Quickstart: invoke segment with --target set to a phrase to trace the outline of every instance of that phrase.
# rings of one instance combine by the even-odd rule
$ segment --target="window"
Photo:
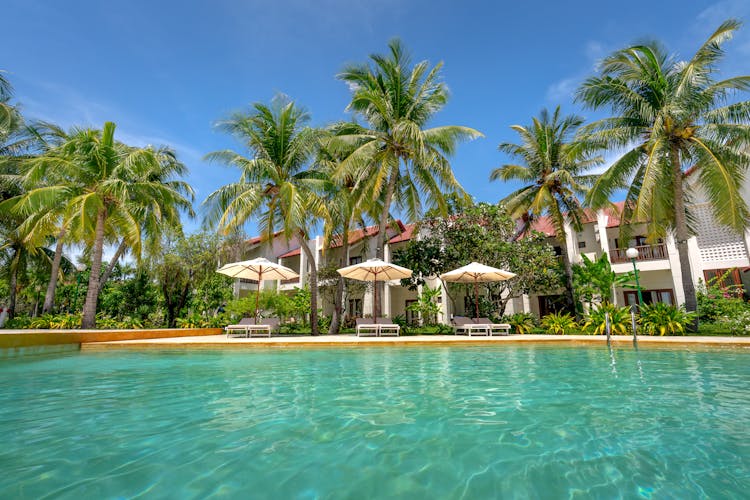
[[[737,268],[731,268],[729,269],[722,269],[704,270],[704,277],[706,285],[713,285],[721,288],[730,293],[747,298],[750,287],[750,274],[747,267],[741,270]]]
[[[362,263],[362,257],[360,256],[354,256],[349,258],[349,265],[353,265],[357,264]]]
[[[572,312],[567,310],[565,295],[549,295],[547,296],[539,296],[538,298],[540,318],[547,315],[547,314],[561,312]]]
[[[348,309],[347,313],[349,317],[358,318],[363,316],[362,299],[349,299],[348,304]]]
[[[578,243],[578,247],[579,249],[584,248],[586,248],[586,242],[584,241],[579,241]]]
[[[675,304],[673,289],[657,289],[655,290],[642,290],[643,302],[644,304],[661,303],[665,303],[671,305]],[[629,306],[638,304],[638,298],[637,291],[624,291],[625,304]]]

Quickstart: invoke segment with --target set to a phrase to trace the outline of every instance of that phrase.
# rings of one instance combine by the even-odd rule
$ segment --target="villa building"
[[[572,263],[579,263],[583,254],[593,260],[607,252],[613,269],[618,274],[633,271],[633,265],[626,255],[626,249],[632,247],[638,250],[637,264],[644,302],[684,303],[684,297],[679,258],[674,238],[670,235],[657,242],[646,242],[645,225],[633,227],[631,241],[620,241],[620,219],[623,203],[615,203],[613,208],[587,212],[580,232],[567,225],[565,229],[568,254]],[[742,285],[746,291],[750,290],[750,232],[738,235],[716,223],[709,206],[697,192],[691,210],[695,217],[695,235],[688,240],[690,263],[696,287],[710,279],[730,271],[727,284]],[[295,270],[301,275],[298,279],[260,284],[264,288],[287,292],[308,282],[309,269],[306,257],[300,250],[298,241],[293,239],[288,242],[278,235],[270,242],[261,242],[260,237],[249,240],[248,258],[265,257]],[[371,226],[350,233],[348,255],[343,255],[341,242],[335,242],[324,252],[322,236],[309,241],[315,253],[318,269],[332,266],[338,268],[357,263],[376,256],[378,226]],[[412,291],[395,281],[386,283],[381,301],[383,314],[391,317],[404,316],[407,321],[413,322],[419,319],[406,308],[419,297],[420,290]],[[508,301],[505,313],[529,312],[542,316],[561,307],[562,297],[559,289],[547,294],[525,296]],[[362,286],[345,297],[345,315],[350,318],[370,315],[373,307],[372,287]],[[388,243],[385,250],[385,260],[418,235],[413,224],[398,223],[388,230]],[[473,315],[463,296],[451,298],[444,288],[439,300],[440,310],[438,321],[446,322],[454,315]],[[543,217],[534,222],[533,229],[547,235],[549,243],[561,254],[560,243],[549,220]],[[632,289],[617,288],[613,297],[617,306],[637,304],[637,292]],[[235,284],[235,296],[243,296],[257,288],[257,283],[238,280]],[[323,296],[321,302],[324,314],[331,315],[333,304]],[[432,287],[442,286],[440,280],[432,279],[427,284]]]

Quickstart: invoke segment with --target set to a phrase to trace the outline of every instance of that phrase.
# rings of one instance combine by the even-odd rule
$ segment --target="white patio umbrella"
[[[379,259],[374,258],[360,263],[352,265],[336,270],[343,277],[363,281],[372,281],[374,285],[376,281],[388,281],[398,279],[407,278],[412,275],[412,271],[408,269],[383,261]],[[377,287],[374,286],[374,304],[373,311],[377,311]],[[375,323],[377,323],[377,317],[374,317]]]
[[[285,280],[299,277],[299,274],[291,269],[276,263],[274,263],[265,258],[258,258],[250,260],[237,262],[226,264],[216,271],[233,278],[237,278],[253,280],[258,282],[256,297],[255,314],[255,320],[257,325],[259,312],[258,312],[260,289],[260,285],[263,280]]]
[[[475,299],[475,317],[479,318],[479,305],[478,282],[491,282],[507,280],[516,276],[514,273],[475,262],[473,262],[467,265],[440,275],[440,278],[446,281],[465,283],[474,283]]]

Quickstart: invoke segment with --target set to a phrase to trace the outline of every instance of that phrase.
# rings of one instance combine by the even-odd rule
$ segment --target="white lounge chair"
[[[253,324],[248,326],[248,336],[251,337],[271,337],[272,332],[278,331],[280,324],[279,318],[261,318],[258,324]]]
[[[477,324],[467,317],[457,316],[453,318],[452,323],[454,331],[454,334],[466,334],[470,336],[475,335],[483,335],[487,336],[490,335],[490,328],[488,324]]]
[[[379,325],[372,322],[372,320],[367,318],[356,318],[356,332],[357,336],[378,336],[379,332]]]
[[[487,318],[477,318],[473,320],[475,324],[480,325],[486,325],[489,327],[490,335],[498,335],[505,336],[509,335],[511,327],[509,324],[493,323]]]
[[[239,336],[248,337],[248,326],[254,325],[255,321],[254,318],[242,318],[238,324],[228,325],[224,328],[228,339],[231,336]]]
[[[378,335],[381,336],[400,336],[400,325],[394,323],[387,318],[381,317],[377,319]]]

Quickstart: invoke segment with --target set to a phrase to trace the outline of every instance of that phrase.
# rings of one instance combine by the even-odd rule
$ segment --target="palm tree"
[[[192,189],[184,182],[170,179],[172,175],[184,172],[184,167],[168,149],[148,147],[135,149],[114,140],[115,124],[107,121],[102,130],[86,129],[73,129],[62,143],[37,158],[29,160],[24,167],[24,182],[38,187],[30,190],[20,201],[26,207],[36,207],[42,211],[46,208],[59,215],[64,225],[76,239],[83,241],[90,250],[92,262],[88,288],[83,310],[82,328],[95,327],[98,296],[111,268],[102,276],[102,256],[105,243],[121,237],[138,258],[146,229],[156,230],[155,226],[179,224],[179,210],[191,212]],[[108,267],[114,267],[115,258]]]
[[[0,139],[4,139],[8,135],[10,131],[14,129],[13,124],[18,119],[18,114],[16,108],[10,104],[13,92],[12,86],[8,80],[3,74],[4,72],[0,70]]]
[[[589,195],[591,206],[602,206],[617,189],[627,189],[623,222],[646,222],[652,239],[673,230],[679,255],[686,310],[695,311],[697,305],[688,252],[690,210],[685,182],[688,167],[696,167],[689,179],[705,193],[717,222],[742,233],[748,225],[750,211],[740,192],[750,160],[747,150],[750,139],[750,101],[731,102],[729,98],[737,92],[750,89],[750,76],[734,77],[716,81],[715,72],[724,53],[722,46],[741,25],[738,20],[727,20],[713,33],[689,61],[677,61],[670,58],[663,47],[654,42],[635,45],[616,52],[602,62],[600,75],[587,79],[578,91],[577,99],[593,109],[609,106],[614,116],[590,124],[584,132],[604,147],[627,150],[594,184]]]
[[[241,140],[251,153],[250,158],[229,150],[210,153],[206,158],[240,168],[241,174],[239,181],[221,187],[209,195],[204,204],[207,208],[207,222],[226,234],[241,228],[250,218],[257,218],[261,234],[266,241],[271,240],[279,229],[287,240],[297,238],[310,266],[311,312],[312,335],[318,335],[317,312],[317,267],[314,253],[309,244],[311,230],[318,221],[327,218],[327,210],[321,195],[329,185],[323,174],[309,167],[315,153],[322,132],[307,126],[309,114],[285,96],[276,96],[270,105],[255,103],[249,113],[237,113],[220,124],[220,128]]]
[[[551,115],[545,108],[538,118],[534,118],[530,126],[515,125],[511,127],[521,137],[521,144],[501,143],[498,150],[520,160],[521,164],[506,164],[491,171],[490,180],[519,180],[525,185],[502,200],[512,218],[521,220],[523,225],[518,237],[529,229],[533,221],[544,215],[549,216],[561,245],[566,281],[565,285],[567,306],[573,311],[575,306],[573,295],[572,268],[568,253],[565,226],[567,221],[577,231],[581,231],[583,208],[580,198],[588,191],[586,185],[593,179],[584,172],[601,161],[600,157],[592,155],[586,144],[572,138],[583,122],[582,118],[574,115],[562,116],[559,105]]]
[[[344,265],[348,265],[349,241],[351,231],[356,227],[365,225],[364,217],[377,218],[382,205],[382,198],[360,198],[355,191],[355,182],[356,174],[350,171],[344,171],[344,175],[335,175],[341,169],[341,164],[358,145],[354,144],[349,148],[344,150],[326,147],[332,142],[323,140],[319,147],[316,160],[316,167],[332,179],[331,188],[326,194],[325,198],[330,216],[325,228],[326,240],[335,243],[340,243],[342,255],[344,259]],[[336,279],[336,288],[334,294],[334,308],[331,323],[329,329],[329,334],[335,334],[339,332],[343,314],[346,279],[339,275]],[[351,134],[352,129],[358,129],[357,124],[347,123],[339,123],[329,128],[328,132],[335,138],[339,136]]]
[[[347,108],[363,118],[368,126],[348,136],[348,141],[359,145],[342,164],[339,175],[343,176],[347,170],[356,172],[356,193],[363,198],[384,196],[384,204],[379,221],[377,257],[383,259],[388,238],[386,233],[392,202],[405,211],[410,222],[418,219],[423,210],[422,195],[426,193],[442,214],[446,212],[445,193],[456,192],[466,196],[454,175],[447,157],[454,153],[458,142],[483,136],[480,132],[464,126],[444,126],[425,128],[436,113],[444,107],[448,99],[448,89],[440,79],[441,62],[430,69],[428,61],[422,61],[412,66],[410,59],[400,41],[396,39],[389,42],[389,55],[370,55],[371,64],[359,64],[346,67],[337,77],[349,84],[353,96]]]

